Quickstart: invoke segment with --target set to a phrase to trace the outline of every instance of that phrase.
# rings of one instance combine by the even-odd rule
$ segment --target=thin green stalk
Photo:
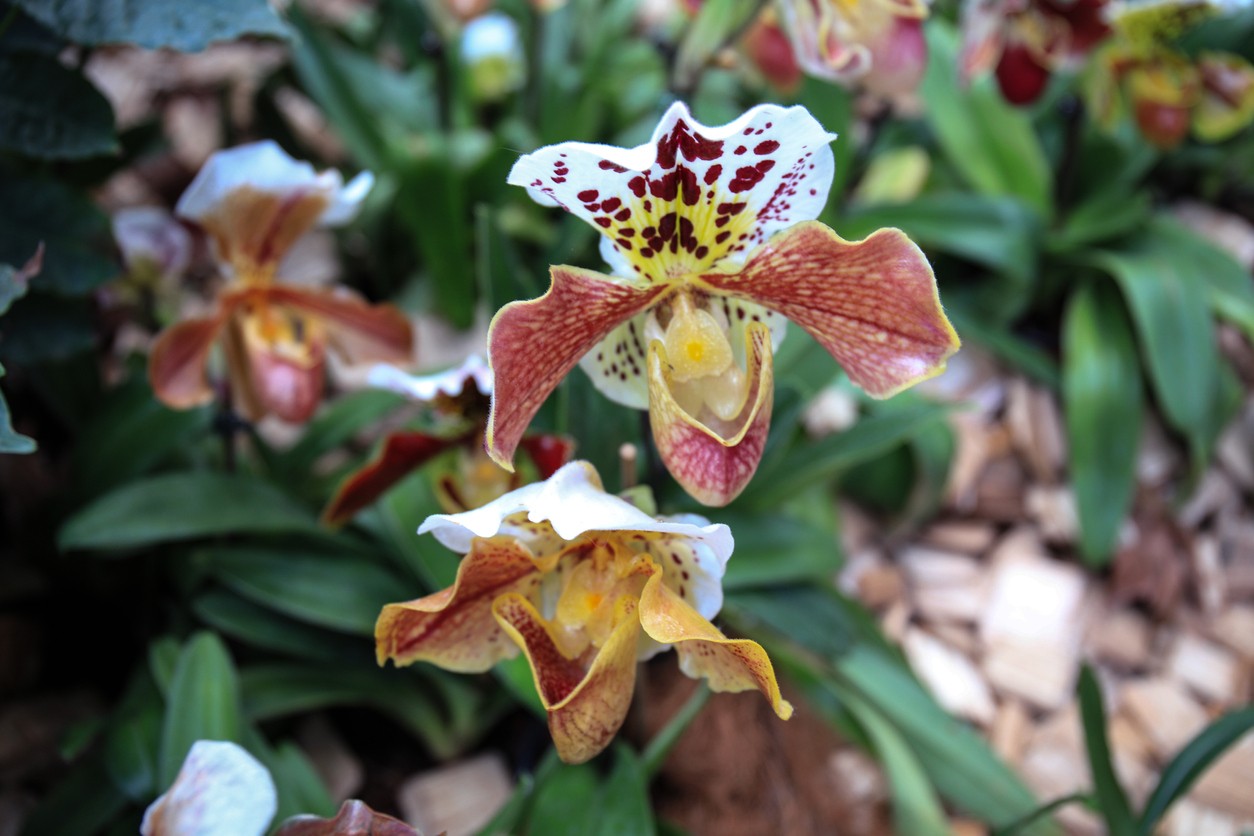
[[[704,706],[711,693],[710,688],[702,681],[688,700],[649,743],[641,754],[641,767],[647,779],[651,779],[660,768],[680,737]]]

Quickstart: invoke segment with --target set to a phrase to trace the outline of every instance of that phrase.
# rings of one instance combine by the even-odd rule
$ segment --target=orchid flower
[[[1110,18],[1115,37],[1102,51],[1088,79],[1087,96],[1099,123],[1111,131],[1129,111],[1146,141],[1164,150],[1176,147],[1191,131],[1201,141],[1216,142],[1230,137],[1254,121],[1254,66],[1238,55],[1208,51],[1191,58],[1173,48],[1172,40],[1196,22],[1224,11],[1219,4],[1201,0],[1162,0],[1135,4],[1112,2]]]
[[[392,366],[381,364],[371,369],[367,382],[374,387],[393,391],[430,406],[445,420],[446,429],[438,434],[408,429],[392,432],[385,439],[379,453],[368,463],[345,478],[323,513],[323,522],[333,526],[343,524],[405,477],[448,450],[459,452],[456,470],[442,475],[436,486],[436,499],[447,512],[463,511],[485,503],[522,484],[519,474],[506,472],[485,455],[483,440],[492,386],[492,374],[481,357],[472,354],[461,366],[436,375],[411,376]],[[525,435],[520,444],[543,480],[570,460],[574,446],[572,440],[552,434]]]
[[[406,360],[412,350],[412,327],[399,311],[388,305],[372,306],[347,289],[311,288],[278,282],[280,263],[293,244],[316,224],[335,226],[351,220],[374,180],[365,172],[345,186],[338,171],[315,172],[310,164],[293,160],[274,143],[266,141],[214,153],[176,205],[177,214],[200,225],[210,237],[221,270],[231,280],[218,295],[216,308],[210,316],[184,320],[163,331],[153,346],[148,371],[157,398],[177,409],[209,402],[214,394],[206,375],[211,350],[220,339],[224,344],[230,381],[240,409],[251,420],[271,413],[294,423],[308,419],[321,400],[328,343],[351,362]]]
[[[375,627],[379,663],[392,659],[400,666],[423,660],[456,672],[481,672],[522,651],[529,662],[559,756],[568,763],[585,762],[605,748],[624,721],[634,688],[637,663],[673,645],[685,675],[706,678],[714,691],[760,690],[780,718],[789,718],[793,707],[781,697],[771,662],[762,647],[753,641],[728,638],[709,622],[722,607],[721,579],[734,544],[728,527],[694,515],[656,518],[604,490],[596,472],[588,462],[576,461],[564,466],[546,481],[527,485],[471,512],[428,517],[418,533],[431,533],[445,546],[465,554],[453,586],[424,598],[385,606]]]
[[[1039,99],[1054,70],[1078,64],[1110,31],[1103,15],[1107,0],[967,0],[962,9],[963,45],[960,66],[962,79],[968,80],[992,69],[1004,97],[1012,104],[1025,105]]]
[[[277,794],[272,778],[264,766],[237,744],[226,741],[199,740],[193,744],[172,786],[146,809],[140,831],[143,836],[262,836],[277,811]]]
[[[872,92],[887,96],[911,92],[917,88],[926,67],[927,51],[921,24],[929,12],[925,0],[780,0],[778,6],[793,44],[797,60],[806,72],[816,77],[841,83],[859,81]]]
[[[416,828],[393,817],[375,811],[362,801],[353,799],[344,801],[335,817],[328,819],[309,814],[300,815],[287,819],[276,832],[274,836],[423,836]]]
[[[648,410],[655,442],[666,467],[693,497],[709,506],[727,504],[744,488],[758,465],[768,433],[773,398],[772,352],[784,336],[785,316],[803,327],[842,364],[852,380],[873,396],[886,397],[941,371],[959,342],[941,308],[932,271],[922,252],[898,229],[883,229],[858,242],[848,242],[814,219],[825,204],[833,173],[832,138],[803,107],[758,106],[728,125],[710,129],[695,122],[682,102],[667,111],[649,143],[630,149],[574,142],[548,146],[518,160],[508,182],[526,187],[535,199],[564,207],[602,232],[601,254],[611,266],[612,276],[577,267],[554,266],[550,291],[538,300],[510,303],[498,312],[489,329],[489,360],[496,380],[486,440],[492,458],[507,468],[529,422],[548,395],[577,363],[605,395],[625,406]]]

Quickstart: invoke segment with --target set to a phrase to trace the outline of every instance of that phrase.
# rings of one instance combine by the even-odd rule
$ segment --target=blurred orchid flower
[[[178,279],[188,269],[192,254],[192,239],[187,230],[164,208],[153,206],[123,208],[112,216],[112,231],[129,278],[140,285],[149,287]]]
[[[260,836],[265,833],[277,809],[277,795],[274,783],[267,769],[244,749],[233,742],[201,740],[194,743],[171,787],[147,808],[141,826],[141,836]]]
[[[1111,32],[1103,16],[1107,0],[967,0],[962,9],[963,45],[960,61],[961,77],[967,81],[992,69],[1004,97],[1013,104],[1026,105],[1039,98],[1053,72],[1062,67],[1076,65]]]
[[[222,338],[232,390],[245,417],[256,419],[271,413],[292,422],[306,421],[320,402],[324,383],[325,353],[329,343],[350,362],[405,361],[412,351],[412,329],[405,317],[391,305],[372,306],[346,288],[312,288],[279,283],[277,273],[281,260],[297,239],[317,224],[332,226],[349,222],[373,183],[373,176],[365,172],[345,186],[338,171],[315,172],[310,164],[293,160],[274,142],[266,141],[214,153],[177,204],[177,214],[201,225],[210,237],[221,269],[232,281],[219,293],[216,310],[208,317],[187,319],[165,330],[154,344],[149,363],[150,380],[159,399],[177,409],[208,402],[214,394],[206,375],[211,347]]]
[[[461,33],[460,57],[470,72],[468,78],[472,94],[481,101],[496,102],[521,88],[526,83],[526,62],[517,25],[511,17],[499,12],[491,12],[477,17],[467,23]]]
[[[395,818],[375,811],[363,802],[354,799],[344,801],[335,818],[327,819],[312,815],[300,815],[287,819],[276,832],[274,836],[423,836],[416,828]]]
[[[392,366],[380,364],[371,369],[367,382],[374,387],[394,391],[418,402],[429,404],[444,421],[446,430],[439,433],[405,430],[389,433],[377,455],[368,463],[346,477],[322,515],[327,525],[341,525],[379,498],[400,480],[445,452],[456,450],[459,458],[454,470],[439,477],[435,494],[442,507],[449,512],[464,511],[492,500],[522,484],[520,475],[504,470],[486,456],[483,441],[492,389],[492,374],[482,358],[473,354],[461,366],[436,375],[411,376]],[[574,442],[557,435],[535,434],[522,438],[521,446],[543,480],[572,458]]]
[[[917,88],[926,68],[927,48],[922,31],[922,22],[929,14],[924,0],[780,0],[778,7],[792,41],[797,60],[807,73],[816,77],[841,83],[857,81],[874,93],[889,96],[910,92]]]
[[[852,244],[814,219],[825,205],[833,173],[832,138],[804,108],[762,105],[727,125],[711,129],[695,122],[682,102],[669,108],[648,144],[631,149],[572,142],[545,147],[518,160],[508,178],[540,202],[560,205],[602,232],[601,251],[613,275],[567,266],[551,267],[552,287],[541,299],[508,304],[497,313],[489,330],[489,359],[496,381],[486,439],[493,459],[508,468],[528,422],[564,376],[579,362],[600,390],[617,403],[648,411],[659,454],[671,473],[695,499],[710,506],[728,503],[745,487],[759,463],[768,432],[773,398],[772,351],[784,337],[785,316],[805,328],[842,364],[852,380],[875,397],[886,397],[940,372],[960,343],[942,311],[932,271],[922,252],[898,229],[885,229]]]
[[[568,463],[546,481],[525,486],[473,511],[428,517],[418,531],[465,555],[453,586],[422,599],[385,606],[376,625],[377,659],[405,665],[422,660],[456,672],[481,672],[522,650],[529,662],[559,756],[570,764],[586,761],[606,747],[624,721],[634,688],[636,663],[674,645],[684,674],[706,678],[714,691],[760,690],[780,718],[788,720],[793,707],[781,697],[771,662],[758,643],[728,638],[709,622],[722,607],[721,579],[734,544],[728,527],[694,515],[655,518],[622,499],[606,493],[595,470],[586,461]]]

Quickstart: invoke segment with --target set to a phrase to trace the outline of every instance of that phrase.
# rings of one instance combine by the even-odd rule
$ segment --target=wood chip
[[[1020,377],[1010,382],[1007,390],[1006,423],[1016,450],[1025,462],[1035,480],[1047,484],[1055,483],[1066,456],[1065,439],[1055,398],[1044,390],[1030,385]]]
[[[1025,499],[1025,505],[1028,516],[1036,522],[1043,538],[1050,543],[1070,545],[1077,541],[1079,530],[1079,523],[1074,494],[1070,488],[1035,485],[1028,488]]]
[[[986,836],[989,832],[988,826],[981,822],[972,819],[960,818],[953,818],[948,821],[950,836]]]
[[[1239,495],[1231,480],[1220,470],[1212,468],[1204,474],[1200,483],[1192,495],[1179,511],[1178,518],[1183,525],[1192,528],[1197,527],[1202,521],[1215,515],[1222,511],[1236,507],[1239,503]]]
[[[309,757],[314,767],[326,786],[333,801],[337,803],[356,797],[364,782],[364,768],[359,758],[350,750],[334,727],[321,715],[314,715],[302,723],[298,733],[298,741]]]
[[[1161,424],[1151,416],[1147,416],[1143,422],[1137,456],[1136,472],[1138,481],[1146,487],[1156,487],[1162,485],[1179,472],[1181,465],[1181,453],[1168,437]]]
[[[1078,567],[1041,556],[1034,539],[1020,533],[1007,536],[1016,538],[1000,546],[995,557],[988,599],[980,620],[980,634],[985,641],[1014,640],[1032,643],[1052,643],[1064,648],[1076,648],[1083,629],[1078,620],[1086,587],[1086,576]]]
[[[1220,436],[1216,444],[1215,453],[1226,474],[1245,490],[1254,490],[1254,419],[1248,404],[1245,413],[1230,425]]]
[[[1024,702],[1014,698],[1008,698],[1003,700],[997,711],[990,733],[990,742],[995,752],[1004,760],[1013,765],[1019,763],[1026,747],[1031,729],[1031,720]]]
[[[991,693],[978,670],[968,657],[918,628],[907,629],[903,642],[903,649],[912,668],[944,708],[957,716],[985,725],[991,724],[995,711]]]
[[[997,532],[995,527],[983,522],[951,522],[936,523],[924,531],[921,537],[922,543],[942,551],[953,552],[975,556],[981,555],[989,549],[996,538]]]
[[[1164,763],[1173,756],[1207,724],[1207,714],[1182,686],[1173,680],[1159,677],[1129,682],[1121,692],[1121,701],[1128,713],[1140,726],[1159,761]]]
[[[899,551],[897,559],[905,577],[912,602],[922,616],[928,620],[972,622],[978,618],[986,600],[986,574],[978,561],[970,556],[921,546],[911,546]]]
[[[860,574],[857,581],[857,593],[860,600],[869,608],[877,610],[888,606],[903,597],[905,587],[900,570],[890,564],[881,564],[870,568]]]
[[[1214,616],[1222,610],[1227,598],[1227,578],[1221,558],[1218,538],[1212,535],[1200,535],[1193,542],[1192,553],[1194,578],[1199,602],[1204,612],[1209,616]]]
[[[508,801],[513,791],[513,783],[509,776],[503,757],[498,753],[493,752],[417,774],[406,781],[397,792],[397,801],[405,821],[427,833],[447,832],[448,836],[458,836],[475,833],[491,820],[492,816]]]
[[[842,788],[844,793],[849,799],[869,804],[874,804],[887,798],[888,794],[887,783],[881,766],[871,757],[861,750],[848,746],[832,752],[828,761],[828,768],[831,772],[836,784]]]
[[[895,642],[900,642],[905,633],[911,619],[911,610],[905,598],[894,603],[885,611],[880,620],[879,625],[887,638]]]
[[[1187,799],[1180,800],[1170,808],[1160,830],[1161,836],[1242,836],[1242,825],[1229,815],[1225,813]]]
[[[1024,517],[1024,495],[1027,479],[1022,467],[1014,457],[1004,456],[990,461],[981,476],[976,491],[974,511],[977,515],[993,520],[1007,522],[1018,522]]]
[[[1254,778],[1254,732],[1250,732],[1225,752],[1218,760],[1214,761],[1198,781],[1190,795],[1196,801],[1246,820],[1254,820],[1254,795],[1251,791],[1251,783]]]
[[[1088,646],[1097,658],[1124,670],[1142,670],[1150,664],[1152,629],[1147,619],[1137,611],[1127,608],[1121,608],[1108,611],[1094,620],[1088,634]]]
[[[1213,637],[1243,656],[1247,661],[1254,661],[1254,605],[1240,604],[1228,608],[1209,624],[1209,628]]]
[[[981,663],[983,672],[999,695],[1018,697],[1039,708],[1050,710],[1062,706],[1071,698],[1078,669],[1078,654],[1074,649],[1066,650],[1051,642],[1038,643],[1020,640],[999,640],[988,646]]]
[[[1230,650],[1186,632],[1178,637],[1168,657],[1166,669],[1168,674],[1207,700],[1225,705],[1239,701],[1241,696],[1241,667],[1237,658]]]

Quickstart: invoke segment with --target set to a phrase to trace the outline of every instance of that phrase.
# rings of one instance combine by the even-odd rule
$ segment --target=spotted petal
[[[615,273],[655,284],[707,269],[726,259],[736,262],[775,231],[818,216],[826,202],[834,170],[830,135],[803,107],[758,106],[726,126],[706,127],[693,119],[684,103],[676,103],[666,112],[649,142],[631,149],[577,142],[548,146],[521,158],[511,171],[508,182],[526,187],[539,202],[555,203],[593,225],[603,234],[602,253]]]
[[[476,509],[458,514],[439,514],[428,517],[419,528],[419,534],[430,532],[444,545],[458,552],[467,551],[476,537],[492,537],[500,533],[509,533],[509,519],[523,511],[532,523],[547,522],[561,539],[570,541],[589,531],[614,531],[655,533],[687,538],[708,545],[720,563],[725,563],[732,551],[733,541],[728,526],[721,524],[712,524],[694,515],[678,521],[652,517],[630,503],[604,491],[597,471],[587,461],[576,461],[563,466],[548,480],[524,486]]]
[[[445,450],[467,441],[465,437],[444,438],[416,431],[400,431],[388,435],[379,454],[367,464],[345,478],[338,488],[335,495],[322,514],[323,523],[334,526],[342,525],[385,493],[401,479]]]
[[[748,359],[746,374],[749,381],[745,399],[731,420],[721,421],[706,408],[694,416],[681,406],[672,393],[674,385],[662,343],[655,340],[650,349],[650,420],[654,440],[663,461],[672,475],[694,499],[706,505],[725,506],[742,491],[756,470],[766,443],[773,403],[773,377],[769,329],[761,323],[751,323],[747,329]]]
[[[548,293],[536,300],[509,303],[496,314],[490,326],[488,340],[489,364],[493,373],[492,406],[486,435],[489,454],[502,466],[512,471],[513,454],[531,419],[554,388],[586,353],[614,328],[649,307],[665,289],[661,287],[639,287],[592,271],[557,265],[551,269],[552,283]]]
[[[542,565],[522,546],[508,538],[478,541],[461,563],[453,586],[420,599],[384,606],[375,628],[377,658],[381,665],[390,657],[399,666],[418,661],[428,661],[448,670],[460,672],[483,672],[500,660],[514,656],[516,649],[504,638],[492,613],[492,602],[505,593],[533,594],[540,584]]]
[[[275,143],[269,140],[219,151],[210,157],[178,202],[176,213],[201,224],[212,238],[219,258],[240,273],[258,271],[271,273],[294,242],[316,224],[337,225],[350,221],[373,184],[373,175],[365,171],[345,187],[339,171],[331,170],[317,173],[309,163],[293,159]]]
[[[888,397],[944,370],[946,359],[959,348],[959,339],[942,311],[933,272],[923,253],[899,229],[881,229],[860,242],[847,242],[821,223],[806,223],[781,233],[751,255],[740,273],[705,274],[698,280],[718,293],[746,297],[780,313],[807,330],[843,366],[852,381],[877,398]]]
[[[148,370],[150,383],[157,398],[167,405],[176,409],[185,409],[209,402],[214,394],[207,377],[207,367],[210,351],[218,338],[227,319],[227,311],[220,310],[215,316],[181,321],[164,330],[156,340],[149,355]]]
[[[681,670],[692,678],[706,678],[711,689],[720,692],[735,692],[758,689],[767,699],[780,719],[788,720],[793,710],[791,704],[782,698],[770,659],[760,645],[750,640],[728,638],[704,617],[690,606],[663,582],[660,574],[655,574],[645,585],[640,599],[639,612],[641,626],[651,638],[664,644],[673,644],[679,656]]]
[[[495,600],[493,611],[499,624],[524,652],[531,666],[536,687],[549,718],[549,726],[559,758],[568,763],[582,763],[592,758],[607,746],[624,722],[634,689],[640,624],[635,612],[635,602],[627,595],[619,599],[615,626],[607,641],[597,650],[588,669],[577,661],[566,656],[548,624],[529,601],[517,594],[507,594]]]

